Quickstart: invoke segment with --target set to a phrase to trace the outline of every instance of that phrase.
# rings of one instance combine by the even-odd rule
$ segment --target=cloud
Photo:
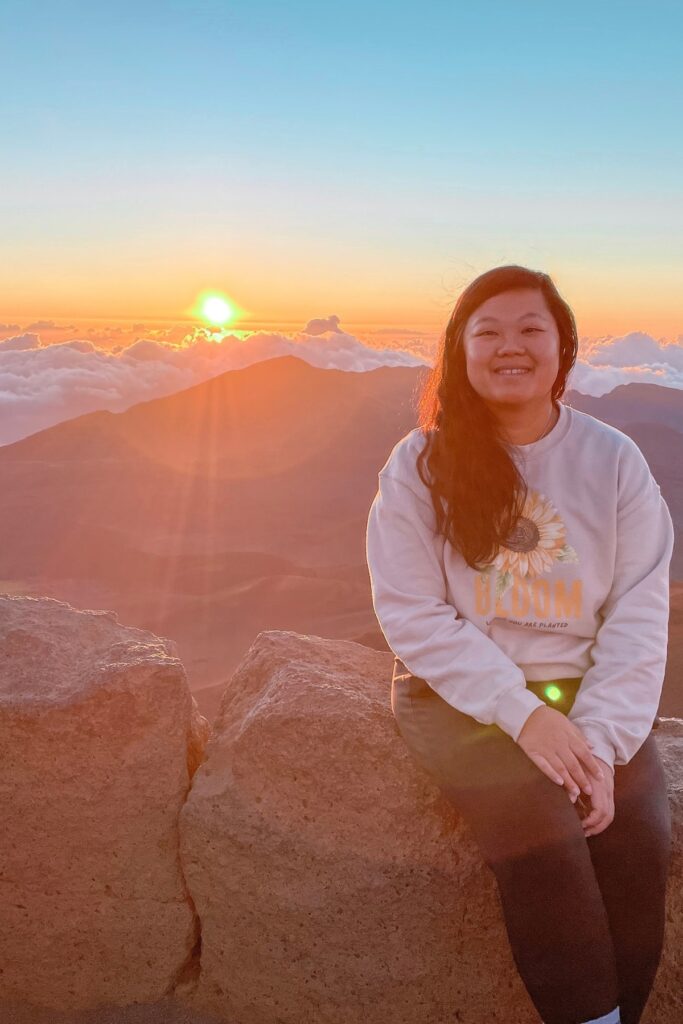
[[[315,366],[361,372],[388,365],[424,365],[425,361],[411,352],[370,347],[340,329],[338,316],[309,321],[303,330],[291,336],[276,332],[228,333],[215,329],[184,324],[146,330],[146,335],[129,341],[130,333],[117,328],[101,331],[102,340],[98,342],[92,336],[45,344],[37,333],[27,332],[0,341],[0,445],[11,443],[39,430],[94,410],[122,411],[137,403],[177,392],[227,371],[286,354],[294,354]],[[118,337],[124,340],[112,347],[111,342]],[[328,328],[319,332],[321,323]]]
[[[318,335],[330,331],[336,332],[340,330],[338,326],[340,321],[338,316],[332,315],[324,319],[318,318],[310,320],[303,329],[303,332],[310,335]]]
[[[570,377],[569,386],[584,393],[597,396],[608,392],[618,385],[633,382],[649,382],[675,388],[683,388],[683,335],[675,341],[657,340],[641,332],[632,332],[626,335],[614,338],[584,339],[580,347],[580,357]]]
[[[666,342],[662,340],[657,341],[648,335],[640,332],[632,332],[627,335],[607,341],[600,341],[590,351],[589,361],[595,365],[606,365],[628,367],[664,365],[683,372],[683,345],[679,342]]]
[[[25,334],[7,338],[0,342],[0,352],[15,351],[22,351],[39,348],[41,343],[38,335],[31,333],[23,333]]]
[[[53,320],[39,320],[28,325],[25,329],[29,331],[47,330],[55,328],[57,326]]]
[[[391,348],[377,348],[344,331],[337,316],[310,319],[302,330],[291,334],[262,331],[232,333],[198,325],[172,324],[167,327],[135,326],[135,330],[114,326],[86,331],[87,336],[46,343],[44,334],[24,329],[0,341],[0,444],[6,444],[67,419],[96,410],[123,411],[134,404],[177,392],[228,371],[287,354],[295,355],[317,367],[362,372],[385,366],[422,366],[432,364],[436,349],[436,337],[401,339],[397,330]],[[581,339],[579,358],[567,386],[587,394],[601,395],[626,382],[647,381],[683,389],[683,335],[671,344],[638,332],[619,338]],[[52,339],[52,330],[44,331]]]
[[[400,336],[427,335],[431,335],[433,332],[415,329],[400,329],[389,327],[373,329],[368,332],[370,334]]]

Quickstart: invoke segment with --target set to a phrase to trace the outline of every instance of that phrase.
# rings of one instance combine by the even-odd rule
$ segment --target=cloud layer
[[[601,395],[610,391],[619,385],[638,381],[658,384],[674,388],[683,388],[683,335],[673,342],[657,340],[641,332],[632,332],[622,337],[595,339],[582,339],[579,351],[579,358],[570,379],[569,386],[586,394]]]
[[[98,341],[79,339],[46,343],[36,330],[11,333],[0,342],[0,445],[5,445],[56,423],[96,410],[122,411],[139,402],[174,393],[233,369],[238,369],[266,359],[293,354],[318,367],[360,372],[387,365],[417,366],[424,362],[418,355],[404,351],[371,348],[339,329],[337,316],[308,322],[306,329],[294,335],[257,331],[243,337],[198,327],[188,332],[187,324],[156,332],[156,337],[141,337],[128,344],[110,345],[117,334],[103,331]],[[15,330],[18,325],[0,325],[0,334]],[[54,331],[54,325],[44,324],[44,329]]]
[[[176,325],[164,330],[146,330],[142,324],[127,329],[112,327],[90,332],[87,339],[73,337],[74,328],[58,328],[49,320],[26,325],[0,324],[0,444],[7,444],[64,420],[95,410],[123,411],[134,404],[179,391],[225,372],[278,356],[292,354],[320,367],[361,373],[382,366],[419,366],[432,362],[438,339],[418,331],[396,330],[390,340],[397,347],[379,348],[372,345],[374,337],[383,345],[391,337],[387,328],[375,331],[369,344],[342,330],[337,315],[311,319],[301,331],[292,335],[259,331],[247,334],[218,332],[207,328]],[[671,344],[637,332],[618,338],[582,339],[579,357],[568,386],[588,394],[602,395],[621,383],[646,381],[683,389],[683,335]],[[65,334],[71,333],[71,340],[59,340]]]

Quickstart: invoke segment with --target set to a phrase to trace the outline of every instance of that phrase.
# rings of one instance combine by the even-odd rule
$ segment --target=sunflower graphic
[[[513,584],[515,575],[521,579],[534,578],[551,571],[556,562],[578,562],[577,552],[567,542],[564,522],[551,501],[538,491],[532,490],[528,493],[521,515],[514,528],[492,563],[481,572],[482,582],[492,573],[496,573],[496,597],[501,598]]]

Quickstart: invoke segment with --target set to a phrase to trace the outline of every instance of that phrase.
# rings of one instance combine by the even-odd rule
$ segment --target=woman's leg
[[[619,979],[621,1024],[638,1024],[652,988],[661,956],[664,935],[666,888],[671,846],[671,816],[665,777],[654,736],[652,732],[628,764],[615,766],[615,818],[606,830],[588,839],[588,846],[610,924]]]
[[[484,859],[495,874],[513,958],[529,994],[545,1024],[577,1024],[612,1012],[619,1000],[618,978],[609,923],[579,815],[564,788],[550,781],[511,738],[495,725],[485,726],[449,705],[423,680],[403,672],[399,661],[392,684],[392,710],[413,757],[430,773],[470,827]]]

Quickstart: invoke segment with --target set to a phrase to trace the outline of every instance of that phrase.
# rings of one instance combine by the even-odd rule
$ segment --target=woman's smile
[[[532,372],[531,368],[505,368],[496,370],[493,372],[501,376],[522,376]]]

